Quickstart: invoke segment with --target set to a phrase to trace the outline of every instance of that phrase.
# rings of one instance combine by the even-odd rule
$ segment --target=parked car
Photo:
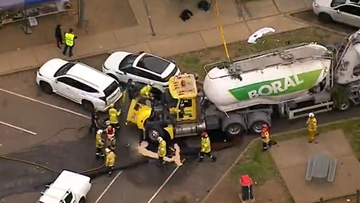
[[[42,91],[48,94],[55,93],[66,98],[82,105],[87,111],[92,111],[94,108],[99,111],[105,111],[109,108],[110,104],[114,103],[120,99],[122,95],[122,92],[117,81],[111,77],[85,64],[78,62],[70,62],[55,58],[43,64],[37,72],[36,81]]]
[[[313,10],[320,20],[327,23],[334,21],[352,26],[359,28],[360,28],[360,9],[359,0],[314,0],[313,5]]]
[[[86,203],[86,196],[91,188],[91,181],[90,177],[65,170],[61,172],[61,173],[54,182],[46,186],[45,190],[42,192],[40,197],[37,203]]]
[[[103,72],[118,80],[118,82],[122,83],[126,83],[128,79],[132,79],[133,81],[148,84],[152,82],[157,85],[164,87],[168,86],[168,80],[173,76],[180,74],[179,68],[172,62],[166,59],[150,54],[146,53],[134,54],[126,52],[115,52],[108,57],[105,62],[103,66]]]

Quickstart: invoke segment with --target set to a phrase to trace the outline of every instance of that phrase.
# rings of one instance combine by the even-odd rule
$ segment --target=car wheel
[[[82,103],[83,108],[87,111],[92,112],[94,109],[94,105],[90,102],[86,100],[83,100]]]
[[[40,88],[44,93],[48,94],[52,94],[53,92],[53,90],[51,86],[49,86],[51,85],[45,82],[41,81],[40,84]]]
[[[328,14],[324,13],[320,13],[318,16],[319,20],[325,23],[329,23],[333,21],[332,17]]]
[[[79,203],[86,203],[86,199],[84,197],[80,199]]]

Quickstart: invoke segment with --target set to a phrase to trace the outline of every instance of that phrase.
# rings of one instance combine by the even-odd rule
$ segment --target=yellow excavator
[[[169,139],[173,139],[176,137],[193,136],[207,129],[210,125],[212,130],[213,129],[219,128],[218,119],[209,119],[214,121],[211,124],[205,120],[203,112],[201,110],[200,98],[198,95],[198,91],[196,77],[194,74],[183,74],[172,77],[169,81],[169,86],[163,94],[163,99],[156,102],[156,101],[151,102],[153,106],[150,106],[138,99],[133,99],[130,104],[127,115],[126,123],[131,123],[136,125],[139,129],[144,131],[147,140],[155,142],[159,136]]]

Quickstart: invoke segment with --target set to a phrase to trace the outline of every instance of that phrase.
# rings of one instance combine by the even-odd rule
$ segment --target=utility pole
[[[78,26],[79,28],[83,28],[85,23],[85,0],[78,0]]]

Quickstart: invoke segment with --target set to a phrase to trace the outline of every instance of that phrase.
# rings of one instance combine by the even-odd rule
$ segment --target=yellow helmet
[[[106,125],[110,125],[111,124],[109,120],[108,119],[105,123]]]

